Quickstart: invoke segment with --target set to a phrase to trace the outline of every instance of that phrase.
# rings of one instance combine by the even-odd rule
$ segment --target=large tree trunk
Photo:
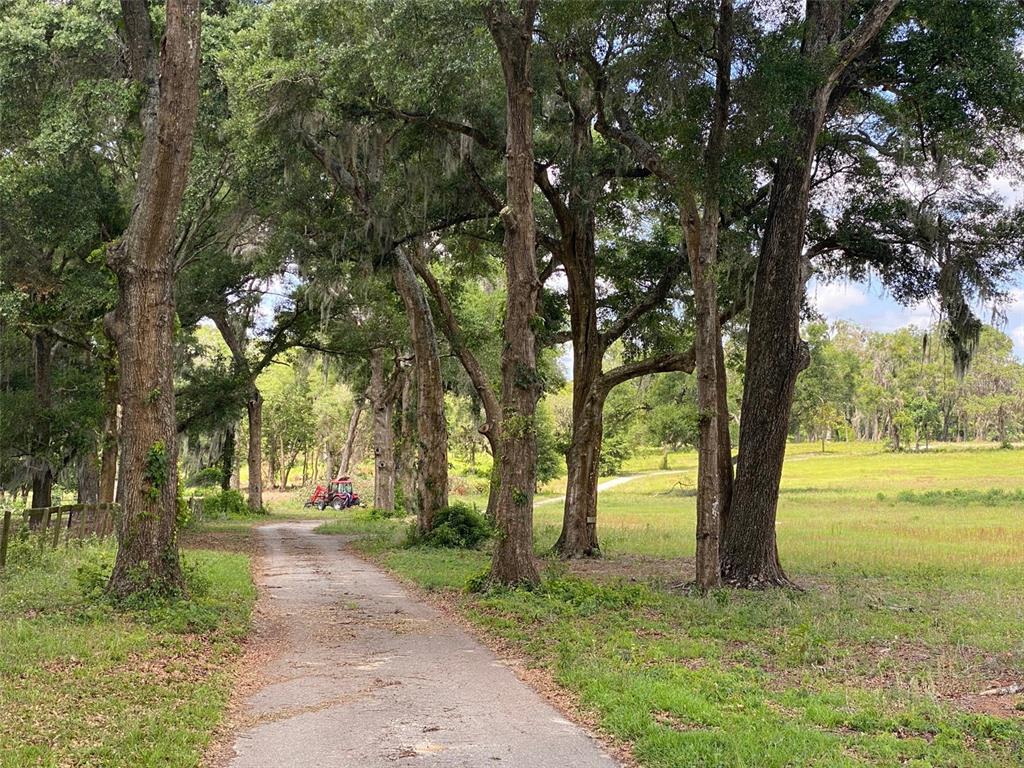
[[[100,482],[98,457],[95,443],[89,448],[82,451],[78,457],[77,464],[77,502],[83,504],[96,504],[99,500]]]
[[[248,470],[247,505],[251,512],[258,513],[263,511],[263,497],[262,414],[263,398],[255,382],[256,373],[252,369],[245,355],[245,335],[238,333],[228,318],[227,310],[224,308],[210,315],[231,353],[236,372],[247,377],[251,384],[246,404],[248,427],[247,462]]]
[[[399,483],[406,512],[418,515],[417,498],[417,475],[418,471],[417,450],[417,420],[415,370],[411,367],[402,372],[399,402],[399,447],[396,461]]]
[[[574,385],[573,418],[573,430],[567,456],[567,484],[562,530],[554,549],[563,557],[568,558],[594,556],[600,553],[597,532],[597,507],[599,467],[603,433],[603,410],[607,392],[599,382],[593,382],[588,391],[577,394]]]
[[[437,304],[444,334],[451,348],[455,352],[472,383],[484,410],[485,422],[478,430],[487,438],[491,450],[492,466],[486,515],[492,522],[496,520],[501,457],[500,423],[501,419],[501,405],[480,363],[467,346],[451,305],[437,280],[425,263],[414,254],[411,260],[414,268],[426,285]]]
[[[572,434],[566,457],[568,472],[562,531],[554,549],[565,559],[601,554],[597,534],[597,492],[600,454],[602,446],[603,410],[608,391],[601,384],[602,367],[605,345],[598,328],[596,293],[596,264],[593,208],[574,186],[566,218],[575,224],[564,239],[565,247],[562,260],[567,276],[573,356]],[[586,124],[586,139],[576,139],[577,155],[586,151],[590,128]]]
[[[102,444],[101,451],[100,474],[99,501],[103,503],[109,503],[114,501],[116,486],[118,450],[118,390],[117,379],[115,371],[108,367],[105,373],[104,384],[104,414],[101,440]]]
[[[385,378],[383,355],[378,348],[371,352],[370,360],[371,366],[370,389],[369,394],[373,411],[373,439],[375,462],[374,485],[374,507],[381,510],[393,511],[395,502],[395,480],[393,414],[394,406],[389,384]]]
[[[430,530],[434,516],[448,505],[448,462],[447,451],[448,437],[444,406],[444,393],[436,334],[433,318],[427,299],[410,262],[404,253],[397,251],[394,256],[395,264],[393,274],[396,287],[403,301],[410,327],[415,361],[417,446],[416,498],[407,500],[412,505],[409,511],[415,510],[419,531],[425,532]]]
[[[253,386],[246,404],[247,409],[248,431],[247,463],[248,469],[247,504],[250,511],[261,512],[263,508],[263,502],[262,491],[263,487],[262,426],[262,412],[263,398],[258,388]]]
[[[698,453],[696,561],[696,585],[698,589],[707,590],[720,584],[721,481],[719,440],[721,436],[719,427],[720,413],[718,386],[718,349],[721,342],[714,271],[717,242],[718,210],[710,201],[705,201],[705,225],[696,251],[689,251],[695,310],[695,349],[699,437]]]
[[[540,577],[533,550],[533,499],[536,481],[536,438],[535,411],[541,388],[536,366],[536,341],[532,324],[540,288],[535,261],[535,226],[533,206],[534,164],[533,141],[533,93],[531,67],[531,49],[537,6],[536,0],[519,0],[520,16],[511,14],[503,0],[493,0],[486,8],[487,23],[500,56],[506,89],[507,109],[506,168],[506,206],[503,210],[507,303],[503,333],[502,374],[501,454],[498,494],[495,516],[498,531],[490,573],[491,580],[509,585],[538,583]]]
[[[779,489],[795,382],[799,372],[809,364],[809,350],[799,334],[799,321],[808,271],[804,263],[803,247],[813,155],[836,83],[845,69],[877,35],[898,0],[882,0],[868,12],[856,30],[843,40],[838,40],[850,8],[847,4],[821,0],[809,0],[801,53],[809,67],[822,73],[791,111],[792,133],[777,163],[757,269],[747,345],[739,456],[732,506],[726,525],[721,573],[727,582],[746,588],[789,584],[777,555],[775,524]]]
[[[39,417],[35,429],[35,444],[36,448],[32,457],[32,508],[52,507],[53,466],[50,453],[50,425],[52,401],[52,345],[46,333],[38,332],[33,335],[34,371],[34,393],[36,406]]]
[[[128,47],[127,57],[133,78],[143,83],[148,91],[141,113],[143,141],[131,219],[123,239],[110,252],[110,265],[118,279],[118,302],[110,325],[120,361],[119,387],[123,413],[121,444],[124,506],[118,524],[118,551],[109,586],[113,593],[122,595],[149,589],[173,593],[183,587],[175,530],[177,509],[177,441],[173,373],[175,312],[172,243],[187,176],[198,100],[200,13],[198,0],[168,0],[165,15],[165,32],[159,55],[154,44],[147,4],[142,0],[122,0]]]
[[[719,384],[719,376],[725,374],[715,272],[717,261],[720,223],[721,167],[728,124],[731,85],[733,0],[720,0],[716,30],[716,84],[712,122],[704,155],[703,212],[698,212],[696,202],[689,195],[683,205],[683,229],[687,234],[687,249],[694,297],[695,317],[695,354],[699,429],[698,456],[696,563],[696,587],[703,591],[718,586],[721,580],[720,547],[724,498],[725,470],[721,462],[729,461],[728,452],[719,445],[724,427],[728,439],[727,424],[721,424],[724,384]]]
[[[359,396],[354,402],[340,459],[338,473],[340,475],[347,475],[350,471],[350,467],[361,414],[365,406],[365,400]],[[332,469],[329,447],[325,454],[328,470],[328,476],[330,477]]]

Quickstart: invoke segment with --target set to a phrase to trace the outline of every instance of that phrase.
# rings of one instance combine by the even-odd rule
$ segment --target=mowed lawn
[[[401,547],[403,522],[371,520],[358,512],[326,526],[326,532],[359,532],[366,554],[421,586],[445,592],[453,605],[489,635],[570,692],[580,712],[646,767],[910,766],[954,768],[1024,766],[1024,696],[979,694],[988,688],[1024,682],[1024,451],[976,448],[893,455],[874,445],[828,445],[824,455],[818,445],[791,445],[785,469],[778,527],[782,563],[805,591],[739,592],[725,589],[701,598],[684,588],[692,573],[695,455],[669,455],[667,474],[660,454],[635,457],[623,472],[652,474],[601,493],[598,528],[605,555],[601,560],[568,564],[546,557],[544,585],[534,591],[467,593],[464,585],[487,567],[488,553]],[[561,524],[561,503],[539,505],[535,513],[538,554],[547,554]]]

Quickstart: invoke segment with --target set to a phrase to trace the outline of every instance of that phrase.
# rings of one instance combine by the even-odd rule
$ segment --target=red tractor
[[[326,485],[318,484],[310,498],[305,502],[304,507],[315,507],[320,510],[324,510],[328,506],[338,510],[361,505],[359,494],[354,491],[353,485],[350,476],[340,476],[332,480]]]

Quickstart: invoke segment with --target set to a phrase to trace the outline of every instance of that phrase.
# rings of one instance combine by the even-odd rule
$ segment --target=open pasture
[[[1024,451],[975,446],[896,455],[875,444],[830,444],[824,455],[817,444],[791,444],[785,467],[779,506],[778,541],[783,562],[795,576],[841,571],[883,575],[933,568],[971,573],[983,570],[1020,572],[1024,565]],[[696,453],[670,454],[667,471],[659,469],[662,455],[653,453],[633,458],[625,470],[627,474],[649,474],[603,491],[599,498],[598,526],[602,548],[608,557],[630,554],[667,557],[694,555]],[[538,505],[534,515],[539,548],[546,549],[557,538],[562,514],[561,502]]]

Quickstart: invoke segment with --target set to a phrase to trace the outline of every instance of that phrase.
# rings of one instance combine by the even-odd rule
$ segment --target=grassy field
[[[196,766],[224,710],[232,686],[229,661],[239,653],[239,640],[248,632],[250,611],[255,595],[246,554],[186,549],[184,556],[191,599],[171,602],[150,600],[116,610],[100,594],[113,560],[113,543],[93,543],[40,554],[33,547],[19,546],[6,573],[0,574],[0,767],[13,768],[28,766]]]
[[[401,548],[403,523],[345,514],[324,530],[362,533],[361,548],[399,574],[430,589],[444,590],[467,617],[575,695],[580,707],[614,739],[629,746],[643,766],[940,766],[952,768],[1024,765],[1024,698],[978,695],[983,689],[1024,680],[1024,451],[982,449],[890,454],[873,445],[796,446],[788,453],[779,512],[779,544],[783,563],[806,592],[741,593],[723,590],[702,598],[678,586],[692,577],[695,455],[669,455],[669,474],[651,474],[602,493],[599,506],[599,527],[605,558],[569,566],[547,558],[545,584],[535,592],[464,593],[464,584],[487,566],[488,553]],[[545,555],[558,532],[562,506],[555,502],[536,508],[537,552]],[[626,473],[661,472],[661,454],[634,458]]]
[[[816,443],[793,446],[786,464],[779,507],[779,554],[800,573],[813,574],[840,569],[883,575],[935,565],[972,572],[984,565],[1021,568],[1024,544],[1024,452],[988,449],[895,454],[864,444],[841,445],[821,454]],[[611,489],[601,495],[598,522],[603,549],[610,555],[629,553],[661,556],[692,555],[694,546],[696,456],[676,453],[669,461],[674,474],[658,474]],[[535,522],[541,547],[555,542],[561,522],[561,504],[539,506]],[[653,455],[647,463],[636,459],[629,471],[657,471]]]

